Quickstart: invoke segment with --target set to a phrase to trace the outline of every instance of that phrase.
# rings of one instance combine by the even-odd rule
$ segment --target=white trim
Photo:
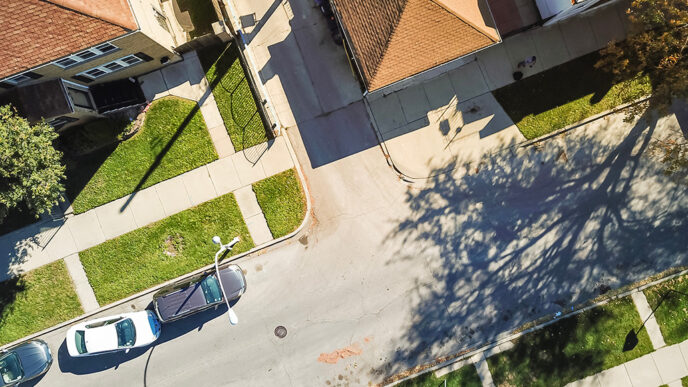
[[[120,49],[119,47],[109,42],[104,42],[92,47],[53,61],[51,63],[63,69],[66,69],[91,60],[104,55],[112,53]],[[66,60],[72,62],[67,64],[58,63]],[[78,56],[81,54],[87,57]],[[102,50],[106,48],[108,50]]]
[[[144,60],[134,54],[130,54],[125,56],[107,63],[89,69],[75,75],[84,76],[91,79],[96,79],[109,74],[140,63],[144,62]],[[92,74],[89,74],[89,72],[93,72],[97,73],[96,75]]]

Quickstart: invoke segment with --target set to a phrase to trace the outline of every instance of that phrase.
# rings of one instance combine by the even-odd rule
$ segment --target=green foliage
[[[533,139],[579,122],[592,116],[614,108],[619,105],[634,101],[650,93],[651,87],[647,77],[625,79],[616,79],[610,74],[595,69],[595,64],[599,59],[599,53],[593,53],[573,60],[494,91],[494,96],[527,139]]]
[[[623,351],[626,336],[631,329],[638,330],[642,323],[639,315],[631,299],[626,297],[562,320],[519,338],[512,349],[488,358],[488,363],[495,385],[500,386],[540,386],[547,387],[562,386],[654,351],[646,330],[641,330],[638,334],[638,343],[632,350]]]
[[[597,63],[596,67],[607,70],[620,79],[626,79],[641,74],[649,76],[652,86],[652,93],[649,103],[650,107],[666,113],[675,98],[688,99],[688,61],[686,57],[688,45],[688,3],[684,0],[634,0],[627,12],[631,28],[631,35],[621,43],[611,42],[603,52],[604,57]],[[639,115],[646,106],[639,106],[629,110],[629,119]]]
[[[81,165],[68,171],[68,191],[75,213],[81,213],[155,184],[213,161],[218,157],[197,104],[191,101],[170,97],[155,101],[147,112],[144,123],[136,135],[118,144],[112,153],[97,152],[106,156],[104,160],[96,160],[94,166]]]
[[[242,217],[234,196],[230,193],[118,237],[79,253],[85,271],[99,303],[105,305],[197,269],[213,262],[217,246],[212,243],[211,238],[217,234],[226,243],[237,235],[241,240],[232,250],[232,255],[246,251],[254,246],[252,239]]]
[[[0,106],[0,223],[7,215],[9,210],[23,203],[36,215],[47,212],[61,200],[61,193],[64,189],[63,182],[65,168],[61,160],[62,154],[53,147],[53,142],[57,136],[53,128],[43,122],[31,126],[28,121],[15,113],[10,106]]]
[[[306,209],[305,197],[295,170],[291,169],[270,177],[254,184],[253,189],[255,193],[259,204],[264,214],[269,227],[274,238],[278,238],[290,233],[298,227],[304,218]]]
[[[430,372],[419,376],[415,378],[407,380],[397,385],[400,387],[443,387],[445,382],[447,387],[480,387],[483,385],[474,365],[473,364],[469,364],[440,378],[434,376],[434,372]]]
[[[251,88],[246,78],[246,74],[239,57],[238,47],[233,43],[226,46],[220,45],[208,47],[199,52],[199,57],[206,72],[206,76],[228,133],[236,151],[242,150],[267,141],[267,134]]]
[[[655,317],[667,345],[676,344],[688,339],[688,276],[681,276],[645,289],[644,292],[649,304],[655,311]]]
[[[5,344],[41,330],[78,316],[83,313],[80,302],[73,286],[64,261],[60,260],[41,267],[21,276],[0,283],[0,344]]]

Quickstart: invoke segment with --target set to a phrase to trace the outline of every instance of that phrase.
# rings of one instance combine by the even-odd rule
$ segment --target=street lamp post
[[[239,237],[236,237],[227,244],[222,244],[219,236],[215,236],[212,238],[212,242],[220,246],[220,248],[216,253],[214,259],[217,279],[220,285],[221,290],[224,299],[228,307],[228,312],[230,324],[234,325],[238,324],[238,317],[231,307],[227,298],[220,276],[219,268],[218,263],[218,256],[226,250],[231,251],[234,245],[235,245],[240,241]]]

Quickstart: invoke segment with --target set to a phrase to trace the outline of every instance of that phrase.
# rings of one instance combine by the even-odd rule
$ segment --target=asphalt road
[[[381,153],[361,101],[312,117],[295,113],[297,125],[287,131],[306,175],[313,200],[313,222],[296,238],[237,262],[247,273],[248,290],[234,306],[241,324],[231,327],[221,308],[163,326],[162,336],[154,346],[125,354],[107,355],[84,359],[69,359],[63,344],[66,328],[43,337],[57,355],[55,364],[38,384],[48,386],[308,386],[365,385],[432,359],[493,339],[499,333],[594,297],[606,288],[616,288],[687,261],[688,203],[685,187],[672,182],[651,157],[650,136],[662,136],[677,125],[673,117],[628,126],[619,119],[603,120],[595,128],[514,153],[501,154],[459,177],[440,175],[424,186],[409,187],[397,179]],[[299,87],[319,87],[300,84],[297,78],[286,92],[289,100],[299,99]],[[288,329],[286,338],[275,337],[274,329],[281,325]],[[137,300],[132,307],[145,308],[150,299]],[[326,88],[314,94],[327,95]]]

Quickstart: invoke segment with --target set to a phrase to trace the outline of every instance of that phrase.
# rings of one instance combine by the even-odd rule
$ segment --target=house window
[[[93,79],[98,78],[105,75],[137,64],[143,62],[145,58],[139,57],[137,53],[136,55],[129,55],[105,64],[83,72],[76,76],[84,76]]]
[[[5,83],[12,85],[16,85],[35,79],[42,77],[42,75],[29,71],[22,73],[8,78],[2,81]]]
[[[56,65],[63,68],[67,68],[78,64],[84,62],[91,60],[95,58],[117,50],[119,48],[114,45],[110,43],[103,43],[96,46],[68,56],[53,62]]]
[[[170,31],[168,25],[167,19],[163,13],[159,11],[154,7],[153,6],[153,11],[156,19],[160,26],[169,33]]]
[[[94,109],[90,99],[89,94],[85,91],[70,87],[66,87],[70,98],[75,106],[87,109]]]

